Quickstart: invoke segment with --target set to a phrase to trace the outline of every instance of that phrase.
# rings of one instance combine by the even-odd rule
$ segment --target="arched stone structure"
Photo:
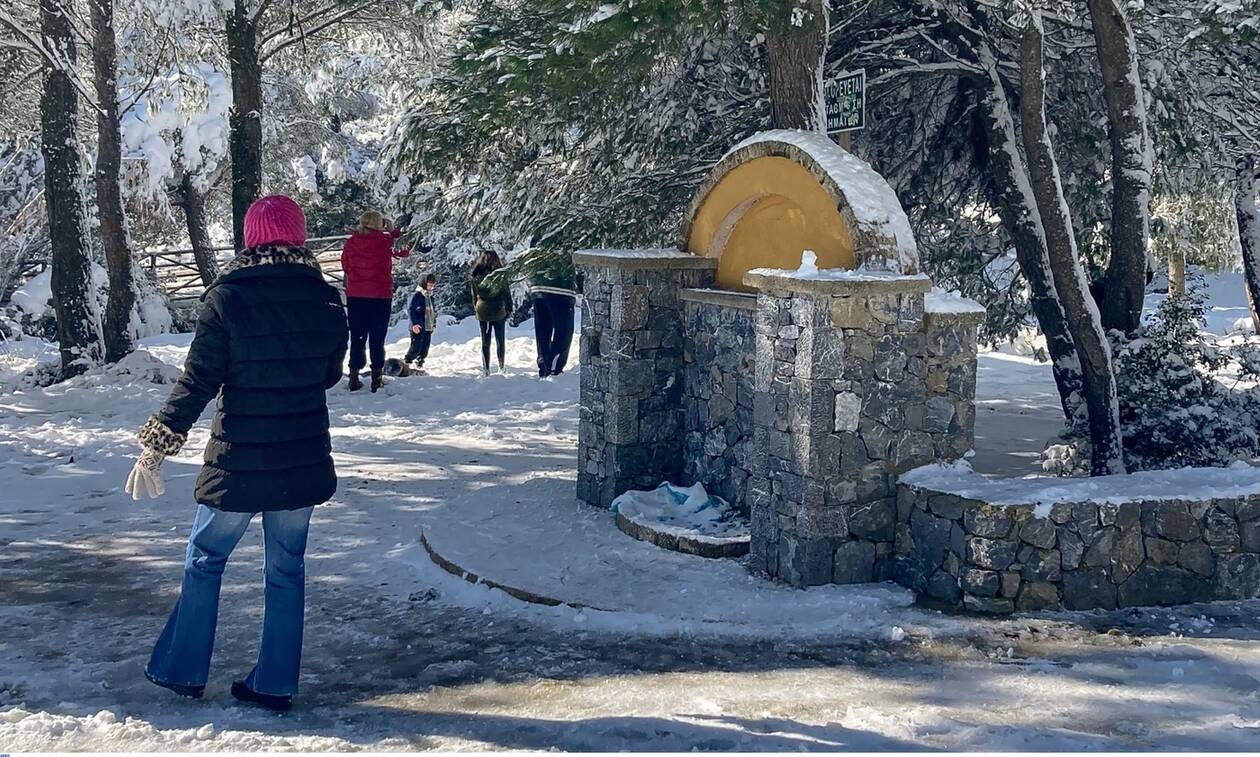
[[[743,276],[750,270],[761,268],[792,269],[800,263],[802,250],[814,250],[821,268],[843,269],[864,268],[910,275],[919,271],[916,245],[906,216],[892,189],[869,165],[848,153],[822,134],[777,129],[756,135],[736,146],[720,160],[693,199],[682,234],[682,247],[690,253],[719,260],[715,280],[722,289],[748,289]]]
[[[798,585],[891,579],[902,556],[902,515],[894,485],[900,473],[928,462],[959,458],[973,443],[976,332],[983,310],[928,295],[932,283],[922,274],[909,221],[891,188],[873,169],[820,134],[780,130],[752,136],[722,157],[697,193],[683,228],[681,250],[591,250],[575,253],[574,261],[584,272],[578,498],[601,508],[629,489],[653,489],[662,481],[702,485],[749,513],[752,562],[773,577]],[[819,273],[799,269],[806,248],[818,254]]]

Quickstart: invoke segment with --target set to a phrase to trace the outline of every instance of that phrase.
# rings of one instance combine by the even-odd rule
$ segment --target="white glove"
[[[160,470],[165,455],[155,450],[146,448],[138,458],[126,481],[125,492],[131,495],[135,501],[140,501],[145,493],[150,498],[155,499],[163,494],[165,489]]]

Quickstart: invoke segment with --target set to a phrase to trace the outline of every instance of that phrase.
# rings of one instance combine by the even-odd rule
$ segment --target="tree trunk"
[[[116,80],[116,51],[113,0],[90,0],[91,20],[94,32],[93,55],[95,87],[98,103],[97,115],[98,149],[95,178],[101,239],[109,280],[109,292],[103,327],[106,362],[116,362],[134,350],[131,321],[135,298],[132,263],[120,186],[121,164],[121,147]]]
[[[1235,203],[1238,232],[1245,284],[1252,320],[1256,331],[1260,334],[1260,162],[1252,156],[1239,161],[1236,172]]]
[[[1168,278],[1168,297],[1177,298],[1184,296],[1186,291],[1186,261],[1184,248],[1178,243],[1169,251]]]
[[[1018,141],[1005,87],[998,71],[996,59],[986,41],[960,40],[964,44],[974,46],[987,75],[982,81],[980,116],[984,122],[992,179],[990,191],[1004,227],[1014,246],[1018,265],[1030,289],[1030,306],[1046,339],[1054,377],[1066,421],[1071,423],[1080,407],[1082,386],[1081,371],[1065,315],[1053,281],[1039,213],[1019,150]]]
[[[204,286],[209,287],[219,275],[219,270],[210,241],[207,227],[204,195],[196,186],[191,173],[185,171],[177,190],[177,203],[185,214],[186,226],[196,266]]]
[[[1133,334],[1140,324],[1148,267],[1148,247],[1150,232],[1150,203],[1152,176],[1151,142],[1148,130],[1145,102],[1139,72],[1137,46],[1121,0],[1088,0],[1108,110],[1112,160],[1111,256],[1104,278],[1104,297],[1101,317],[1104,328]]]
[[[78,96],[71,79],[63,68],[49,67],[45,74],[40,106],[45,185],[51,249],[51,282],[63,378],[75,376],[100,363],[103,355],[100,332],[100,323],[91,273],[91,264],[83,234],[80,162],[76,135]],[[39,0],[42,43],[67,66],[73,67],[76,56],[74,34],[68,8],[59,0]]]
[[[1020,68],[1022,88],[1021,127],[1033,193],[1040,213],[1052,275],[1080,361],[1091,443],[1091,475],[1125,473],[1116,384],[1110,349],[1097,309],[1088,292],[1088,284],[1078,256],[1071,220],[1046,124],[1044,95],[1043,38],[1040,14],[1034,10],[1022,35]]]
[[[261,116],[263,104],[261,84],[261,71],[256,20],[251,14],[251,4],[246,0],[235,0],[232,12],[228,15],[226,31],[231,72],[233,100],[229,116],[229,147],[232,169],[232,202],[234,243],[238,250],[244,247],[243,223],[245,213],[251,203],[260,196],[262,181],[262,137]]]
[[[823,75],[829,26],[828,3],[823,0],[788,0],[788,17],[778,19],[766,33],[768,69],[772,111],[772,126],[776,128],[826,132],[826,121],[823,90]]]

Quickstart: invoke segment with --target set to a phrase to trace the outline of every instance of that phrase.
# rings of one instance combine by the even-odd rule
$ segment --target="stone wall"
[[[974,349],[954,348],[953,339],[974,336],[975,317],[938,322],[931,347],[925,327],[925,295],[931,283],[923,276],[881,276],[815,280],[762,271],[750,273],[744,282],[757,289],[753,483],[750,490],[752,550],[756,563],[771,575],[798,586],[883,580],[893,576],[897,518],[895,481],[897,474],[937,459],[938,451],[970,448],[972,412],[957,410],[974,398]],[[947,379],[930,395],[926,385],[930,366]],[[956,370],[969,356],[973,363],[968,369]],[[956,383],[951,393],[951,371]]]
[[[979,313],[935,312],[928,307],[924,320],[926,343],[926,379],[927,399],[925,405],[924,431],[931,435],[936,457],[942,460],[959,459],[974,447],[975,397],[978,331],[983,315]]]
[[[710,493],[721,497],[747,513],[747,491],[750,478],[753,436],[753,379],[755,363],[753,323],[757,299],[754,295],[714,290],[684,290],[681,294],[684,316],[684,382],[683,386],[684,450],[682,481],[686,486],[701,482]]]
[[[896,479],[899,473],[935,460],[957,458],[973,444],[976,332],[980,314],[933,312],[926,306],[930,280],[920,275],[858,273],[817,280],[774,271],[753,271],[744,280],[756,296],[710,290],[716,261],[670,251],[584,251],[573,256],[584,275],[578,497],[601,508],[626,491],[655,488],[662,481],[702,484],[750,514],[754,565],[793,585],[866,582],[894,577],[898,531]]]
[[[679,294],[684,289],[711,286],[716,261],[672,250],[599,250],[574,253],[574,261],[584,275],[582,329],[580,338],[581,402],[579,422],[578,499],[598,507],[608,507],[617,495],[633,489],[653,489],[663,481],[680,480],[683,456],[683,312]]]
[[[1041,518],[1032,505],[994,505],[948,493],[902,484],[898,492],[897,580],[912,589],[949,605],[989,614],[1056,609],[1086,610],[1260,597],[1260,495],[1192,501],[1138,501],[1119,504],[1057,503]]]

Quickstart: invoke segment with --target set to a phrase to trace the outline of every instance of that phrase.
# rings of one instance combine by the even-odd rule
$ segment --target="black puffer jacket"
[[[219,397],[195,497],[198,502],[227,512],[256,512],[297,509],[325,502],[336,492],[336,475],[331,455],[326,391],[340,380],[347,341],[347,320],[339,293],[327,283],[310,253],[302,248],[263,246],[244,251],[205,293],[195,336],[181,377],[164,408],[141,429],[141,444],[174,455],[209,401]]]

